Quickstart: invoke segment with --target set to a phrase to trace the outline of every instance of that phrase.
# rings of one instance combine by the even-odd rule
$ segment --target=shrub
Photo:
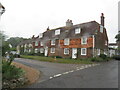
[[[95,62],[102,62],[107,60],[100,57],[92,57],[94,58],[90,58],[89,60]]]
[[[27,79],[22,75],[24,75],[24,71],[22,69],[18,68],[13,65],[9,65],[9,62],[8,62],[4,60],[2,62],[2,87],[5,88],[14,88],[22,86],[27,82]]]
[[[18,68],[17,68],[13,65],[9,65],[9,63],[5,61],[3,61],[2,64],[2,74],[3,80],[10,80],[14,78],[14,79],[19,78],[22,74],[23,76],[23,72],[22,69]]]
[[[116,55],[112,57],[112,58],[116,60],[120,60],[120,55]]]
[[[63,58],[60,56],[56,56],[56,58]]]
[[[104,54],[100,54],[99,58],[100,56],[102,59],[106,59],[107,57],[108,56]]]

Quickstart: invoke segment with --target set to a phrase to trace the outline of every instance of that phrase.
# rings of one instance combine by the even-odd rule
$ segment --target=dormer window
[[[100,25],[100,32],[103,33],[103,27],[104,26]]]
[[[43,33],[40,33],[39,36],[39,38],[42,38],[43,37]]]
[[[55,45],[55,39],[53,40],[51,40],[51,45]]]
[[[59,35],[60,33],[60,29],[56,30],[55,31],[55,35]]]
[[[69,45],[70,42],[68,41],[70,41],[69,38],[65,38],[67,39],[64,39],[64,45]]]
[[[75,34],[79,34],[81,32],[81,28],[76,28],[75,30]]]
[[[87,44],[87,37],[82,37],[81,40],[81,44]]]

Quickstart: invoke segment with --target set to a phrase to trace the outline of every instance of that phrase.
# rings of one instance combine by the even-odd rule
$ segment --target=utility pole
[[[95,42],[95,37],[96,36],[92,35],[93,39],[93,56],[94,58],[94,54]]]
[[[2,62],[2,32],[0,27],[0,71],[2,71],[2,64],[1,66]],[[5,11],[5,10],[4,6],[0,3],[0,22],[1,20],[1,16]],[[2,72],[0,72],[0,89],[2,89]],[[1,22],[0,25],[1,27]]]
[[[120,34],[120,0],[118,3],[118,34]],[[118,55],[120,55],[120,41],[117,42],[118,46]]]

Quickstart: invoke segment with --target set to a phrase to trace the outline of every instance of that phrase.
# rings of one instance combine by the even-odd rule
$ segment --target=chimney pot
[[[104,22],[105,24],[104,19],[105,18],[103,13],[101,13],[101,25],[104,26]]]
[[[73,26],[72,20],[69,20],[69,18],[66,22],[66,26],[68,27]]]

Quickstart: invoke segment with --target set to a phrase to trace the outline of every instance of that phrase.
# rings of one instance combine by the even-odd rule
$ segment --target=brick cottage
[[[101,17],[101,23],[99,24],[98,22],[94,21],[92,21],[84,23],[73,25],[72,20],[69,20],[69,18],[66,22],[66,26],[57,28],[55,29],[51,29],[51,31],[48,27],[47,30],[45,32],[41,33],[36,37],[35,38],[33,34],[33,36],[31,39],[27,40],[24,41],[20,43],[17,47],[18,54],[19,53],[29,53],[33,52],[39,54],[37,55],[52,56],[60,56],[64,58],[74,58],[72,59],[79,58],[86,58],[99,56],[102,53],[107,55],[108,53],[108,38],[106,30],[104,23],[104,15],[102,12]]]

